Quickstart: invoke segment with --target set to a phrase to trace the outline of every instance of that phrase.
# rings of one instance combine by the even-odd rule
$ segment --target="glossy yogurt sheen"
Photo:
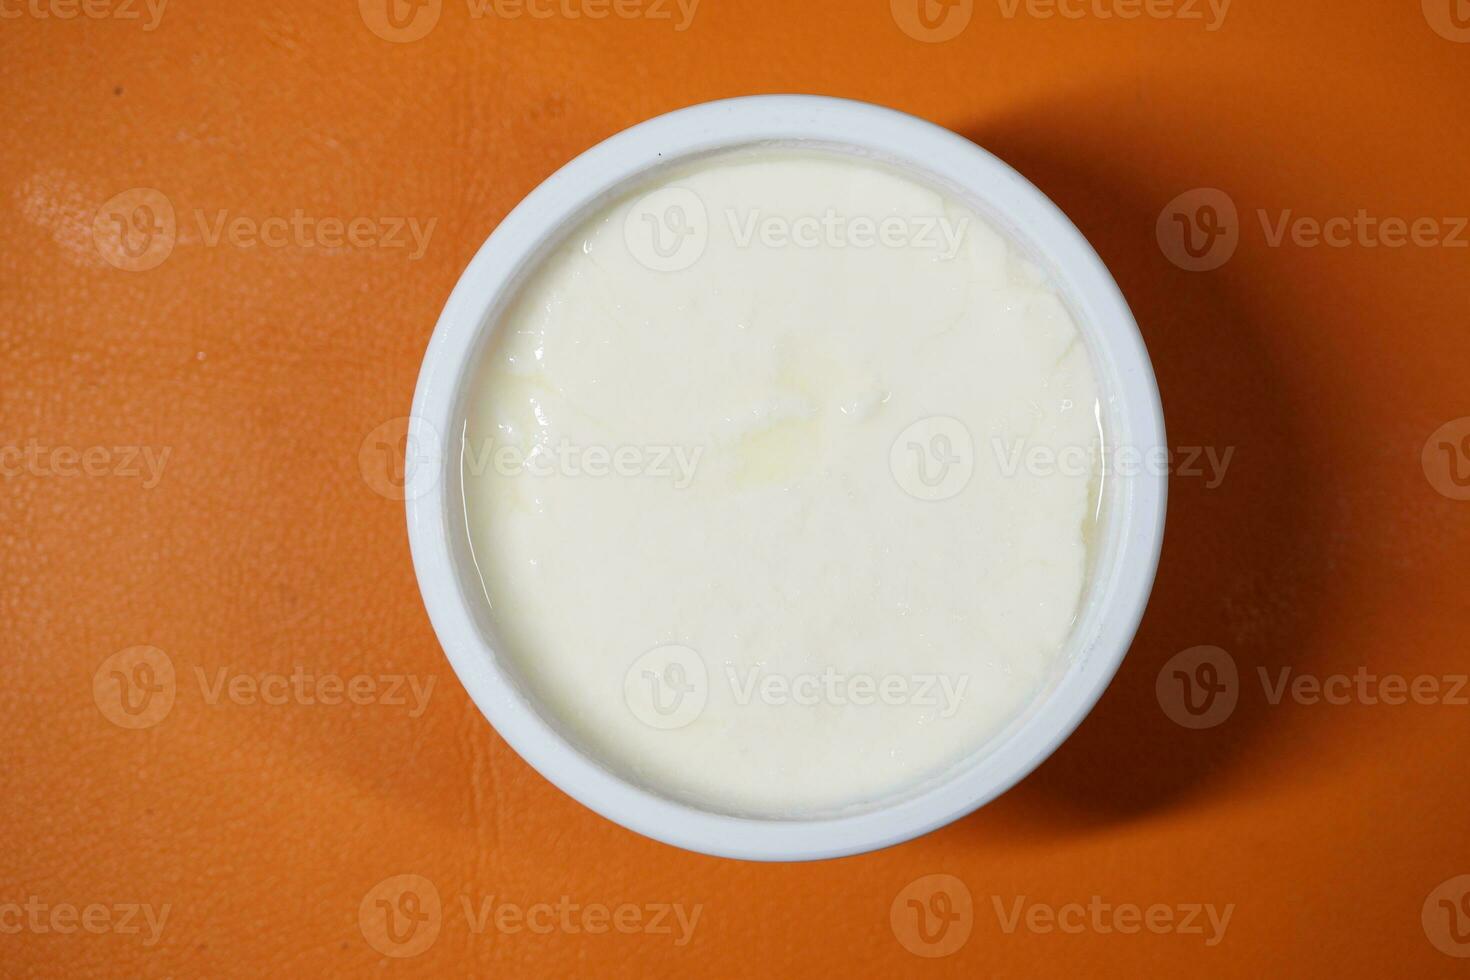
[[[983,750],[1054,678],[1086,584],[1088,531],[1098,503],[1098,394],[1086,343],[1042,272],[972,209],[893,168],[833,152],[768,149],[721,154],[664,174],[577,227],[532,273],[500,320],[471,387],[465,414],[463,460],[466,524],[501,656],[544,715],[577,745],[612,769],[663,795],[716,811],[772,818],[850,812],[899,796]]]

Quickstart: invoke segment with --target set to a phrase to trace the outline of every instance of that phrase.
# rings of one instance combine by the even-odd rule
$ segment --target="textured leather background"
[[[395,44],[372,33],[373,0],[174,0],[151,31],[142,18],[38,17],[30,0],[4,0],[0,29],[0,444],[11,449],[0,497],[0,721],[0,975],[982,976],[986,975],[1451,976],[1466,965],[1436,948],[1420,916],[1433,889],[1470,869],[1465,706],[1269,703],[1256,672],[1451,674],[1466,671],[1468,504],[1438,492],[1420,462],[1431,432],[1470,412],[1467,249],[1271,246],[1258,216],[1464,216],[1470,45],[1443,37],[1416,0],[1236,1],[1219,31],[1185,19],[1043,18],[983,0],[958,38],[933,45],[906,37],[885,0],[704,0],[687,30],[651,19],[474,18],[455,0],[423,39]],[[374,491],[359,454],[371,432],[407,412],[420,358],[444,299],[473,252],[522,195],[578,151],[647,116],[716,97],[783,90],[835,94],[890,104],[960,130],[1016,166],[1068,211],[1111,266],[1135,310],[1157,366],[1174,446],[1236,447],[1223,483],[1176,475],[1160,579],[1143,628],[1114,686],[1072,740],[1024,784],[969,819],[907,845],[852,860],[765,867],[697,856],[644,840],[583,810],[526,767],[468,703],[430,632],[410,565],[401,504]],[[1210,948],[1198,935],[1004,931],[993,902],[1087,903],[1095,894],[1108,903],[1235,904],[1224,941]],[[459,901],[530,904],[702,904],[690,942],[659,934],[475,932]],[[1192,732],[1169,721],[1154,693],[1159,671],[1175,653],[1204,643],[1228,650],[1242,676],[1239,706],[1223,725]],[[421,715],[405,704],[254,703],[245,688],[209,697],[222,676],[401,674],[436,683]],[[1196,187],[1222,188],[1239,208],[1240,249],[1222,269],[1196,274],[1171,265],[1155,236],[1161,209]],[[942,872],[962,879],[973,897],[973,935],[950,957],[911,956],[890,925],[890,904],[913,879]],[[436,220],[427,250],[331,243],[292,231],[278,248],[210,235],[221,211],[256,222],[298,211],[311,218]],[[443,903],[436,940],[412,957],[383,956],[358,914],[381,881],[403,873],[432,881]],[[32,900],[52,905],[168,904],[163,933],[60,933],[3,910]],[[158,196],[113,197],[151,187],[176,211],[172,247],[155,268],[132,272],[107,228]],[[157,653],[109,659],[138,645],[159,649],[175,672],[167,716],[121,715],[116,677],[165,683]],[[156,482],[137,461],[115,446],[169,453]],[[94,452],[93,475],[71,472],[60,448]]]

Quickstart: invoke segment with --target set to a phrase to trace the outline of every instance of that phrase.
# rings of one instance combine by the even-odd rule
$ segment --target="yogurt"
[[[1055,679],[1087,583],[1088,539],[1100,492],[1098,393],[1086,342],[1044,273],[967,204],[891,167],[833,151],[755,149],[716,155],[668,172],[595,214],[540,261],[499,320],[466,399],[462,453],[466,526],[500,656],[542,714],[586,753],[653,792],[708,810],[758,817],[824,816],[863,810],[915,790],[983,752]]]

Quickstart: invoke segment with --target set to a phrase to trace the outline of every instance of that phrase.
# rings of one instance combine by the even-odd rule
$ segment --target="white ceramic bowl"
[[[486,718],[524,759],[562,790],[603,816],[651,838],[707,854],[758,860],[803,860],[848,855],[899,843],[949,823],[1005,792],[1045,759],[1079,724],[1109,683],[1132,641],[1152,586],[1162,539],[1167,477],[1162,465],[1139,462],[1166,445],[1157,385],[1134,318],[1106,267],[1076,228],[1039,190],[999,160],[953,132],[897,111],[851,101],[809,96],[759,96],[701,104],[641,123],[585,152],[542,183],[509,214],[473,259],[448,300],[424,357],[411,417],[407,515],[414,566],[432,624],[459,679]],[[752,144],[799,145],[847,151],[888,162],[955,194],[1009,235],[1048,272],[1087,338],[1102,395],[1106,451],[1133,450],[1135,465],[1105,467],[1104,508],[1094,550],[1091,583],[1053,685],[983,751],[913,794],[858,814],[831,819],[751,819],[704,811],[657,795],[611,772],[569,742],[523,693],[496,651],[465,529],[459,454],[463,389],[509,297],[556,240],[611,199],[632,189],[653,170],[703,154]]]

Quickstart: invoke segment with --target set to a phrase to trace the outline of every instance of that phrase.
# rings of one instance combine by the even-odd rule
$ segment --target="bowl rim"
[[[447,470],[460,460],[440,435],[456,432],[460,394],[495,311],[554,240],[606,195],[673,161],[752,144],[799,142],[844,146],[911,165],[985,203],[987,217],[998,217],[1048,257],[1058,286],[1082,319],[1094,357],[1102,356],[1111,377],[1099,386],[1122,444],[1147,450],[1166,447],[1162,408],[1152,366],[1132,313],[1105,264],[1070,220],[1036,187],[999,159],[953,131],[896,110],[851,100],[809,95],[764,95],[704,103],[658,116],[618,133],[572,160],[527,195],[485,241],[455,285],[427,345],[408,423],[410,455],[404,496],[411,554],[425,609],[454,672],[482,714],[523,759],[565,793],[609,820],[653,839],[708,855],[763,861],[824,859],[866,852],[912,839],[963,817],[1015,785],[1048,757],[1094,707],[1129,649],[1150,594],[1162,545],[1167,488],[1165,467],[1109,477],[1109,576],[1089,587],[1099,608],[1096,627],[1050,692],[975,763],[962,766],[916,794],[860,813],[817,819],[763,819],[706,811],[660,796],[613,773],[565,739],[517,689],[479,629],[466,591],[453,540],[463,516],[448,499],[457,482]]]

